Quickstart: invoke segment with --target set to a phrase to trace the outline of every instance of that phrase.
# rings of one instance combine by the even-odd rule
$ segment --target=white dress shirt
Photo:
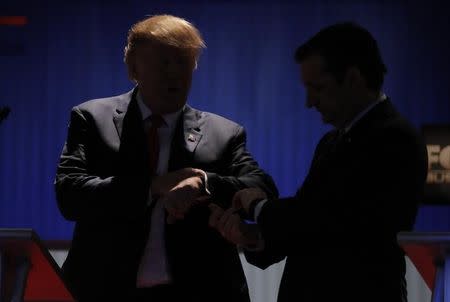
[[[167,264],[167,257],[165,247],[165,211],[161,202],[156,201],[152,201],[152,195],[149,189],[148,200],[149,207],[154,202],[156,202],[152,211],[151,225],[145,249],[139,266],[136,283],[136,287],[149,287],[161,284],[166,284],[171,282],[171,280]],[[168,172],[168,167],[171,147],[171,143],[173,138],[178,118],[183,110],[183,109],[170,114],[161,115],[165,123],[157,130],[160,146],[156,174],[161,175]],[[138,91],[137,96],[138,105],[141,112],[145,131],[148,131],[151,126],[149,118],[153,112],[145,105],[142,97]]]

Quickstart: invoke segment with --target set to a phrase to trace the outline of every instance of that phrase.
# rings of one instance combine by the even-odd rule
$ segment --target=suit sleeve
[[[278,243],[273,243],[269,242],[265,243],[264,249],[260,251],[245,251],[244,254],[247,261],[248,262],[258,267],[258,268],[265,269],[271,265],[279,262],[283,260],[287,255],[287,251],[284,249],[279,247]],[[321,139],[318,144],[315,150],[311,166],[317,161],[318,155],[327,143],[329,139],[334,135],[330,132]],[[290,208],[294,202],[293,198],[282,198],[270,202],[281,202],[280,206],[290,204]],[[286,211],[290,211],[287,208]]]
[[[266,192],[270,198],[276,198],[278,195],[278,191],[271,177],[262,170],[246,148],[246,134],[244,128],[239,126],[234,136],[231,140],[228,148],[229,152],[226,170],[222,175],[215,173],[207,172],[208,178],[208,187],[215,201],[221,206],[225,208],[229,207],[234,193],[241,189],[253,187],[259,188]]]
[[[74,221],[85,219],[96,219],[100,216],[114,218],[132,218],[144,210],[144,205],[128,202],[124,207],[124,203],[128,200],[139,200],[137,196],[144,193],[148,185],[138,178],[134,179],[130,176],[117,176],[102,177],[91,172],[89,154],[92,147],[91,137],[95,129],[88,114],[82,112],[78,107],[73,107],[71,114],[67,138],[58,165],[54,184],[58,206],[61,212],[66,219]]]
[[[425,179],[427,167],[426,153],[423,143],[414,133],[400,129],[389,129],[372,138],[370,145],[371,152],[360,155],[350,172],[354,175],[352,184],[344,184],[335,195],[318,194],[318,196],[326,196],[328,200],[319,198],[311,200],[303,200],[300,193],[293,197],[267,202],[262,209],[258,221],[266,246],[272,253],[287,255],[295,251],[300,242],[313,247],[315,242],[325,240],[333,244],[333,239],[340,244],[354,244],[355,240],[360,244],[372,244],[376,242],[386,241],[395,242],[397,232],[412,229]],[[327,190],[327,188],[316,188],[316,190]]]

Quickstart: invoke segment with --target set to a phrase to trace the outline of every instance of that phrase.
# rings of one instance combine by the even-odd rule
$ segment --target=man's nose
[[[177,62],[173,60],[171,60],[167,62],[166,70],[167,74],[172,75],[176,75],[180,73],[180,67],[178,63],[177,65]]]
[[[306,97],[306,102],[305,104],[307,108],[309,108],[313,107],[316,103],[316,98],[312,95],[310,94],[312,93],[307,92]]]

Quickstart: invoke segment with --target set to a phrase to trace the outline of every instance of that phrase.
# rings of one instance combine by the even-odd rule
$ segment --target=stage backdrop
[[[298,45],[322,27],[336,21],[349,20],[358,22],[369,29],[379,42],[389,72],[386,78],[385,90],[401,112],[419,128],[422,124],[450,122],[449,94],[450,64],[449,20],[440,3],[431,1],[271,1],[143,1],[139,0],[119,1],[84,0],[70,1],[37,1],[1,0],[0,6],[0,106],[10,105],[12,112],[0,126],[0,227],[32,227],[45,239],[70,239],[73,225],[62,218],[56,206],[53,184],[56,165],[66,136],[70,108],[85,100],[119,94],[133,89],[122,60],[127,31],[134,22],[148,15],[166,13],[182,16],[193,22],[203,34],[207,45],[195,73],[189,101],[195,107],[223,115],[244,125],[248,132],[248,147],[263,168],[272,175],[283,196],[293,194],[306,175],[317,140],[329,128],[323,125],[318,114],[305,108],[305,93],[299,82],[298,70],[293,60],[293,52]],[[416,228],[422,230],[450,230],[449,208],[428,206],[421,209]],[[13,19],[4,16],[25,16]]]

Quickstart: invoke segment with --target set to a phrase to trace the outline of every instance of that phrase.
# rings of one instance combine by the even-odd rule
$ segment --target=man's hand
[[[183,181],[191,177],[198,176],[203,176],[203,171],[199,169],[191,168],[185,168],[179,170],[164,174],[165,175],[156,176],[152,179],[151,186],[151,193],[157,196],[162,196],[166,194],[173,189]]]
[[[235,193],[235,194],[232,201],[232,207],[236,209],[244,209],[244,210],[248,215],[250,206],[253,201],[267,199],[267,196],[265,192],[258,188],[248,188],[239,191]]]
[[[247,225],[236,213],[236,209],[231,208],[224,210],[215,204],[211,203],[209,206],[211,212],[209,220],[209,225],[213,228],[220,232],[223,237],[234,244],[246,247],[253,248],[257,246],[261,246],[261,242],[259,230],[256,224],[252,225]]]
[[[159,201],[161,202],[168,213],[168,223],[174,223],[176,220],[183,219],[185,215],[190,209],[193,206],[202,202],[207,199],[202,197],[203,191],[203,181],[201,177],[197,176],[193,176],[185,179],[181,181],[174,187],[161,197]]]

